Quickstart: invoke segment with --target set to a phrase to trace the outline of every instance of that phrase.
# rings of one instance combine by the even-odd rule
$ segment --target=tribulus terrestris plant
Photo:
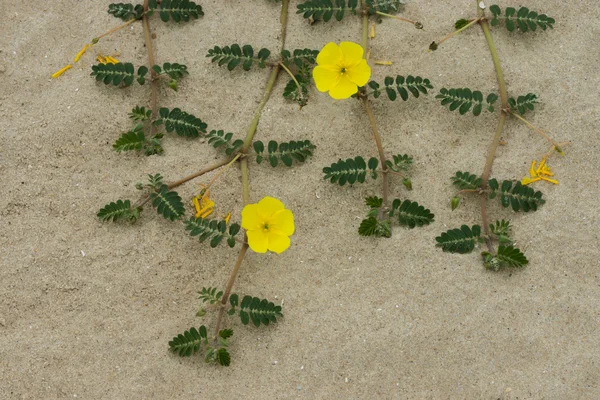
[[[208,144],[222,151],[225,156],[221,161],[173,182],[166,183],[160,173],[148,175],[147,182],[135,185],[143,193],[137,201],[120,199],[105,205],[96,215],[103,221],[137,222],[148,202],[162,216],[169,221],[183,221],[183,227],[192,236],[215,247],[225,243],[232,248],[240,244],[240,250],[230,277],[223,291],[213,287],[205,287],[198,293],[202,304],[196,316],[203,317],[209,309],[218,313],[213,335],[206,326],[193,327],[174,337],[169,343],[170,349],[181,356],[189,356],[203,349],[206,362],[214,362],[227,367],[230,363],[229,345],[234,329],[223,327],[225,314],[238,317],[243,325],[253,324],[259,326],[277,322],[282,315],[282,306],[254,296],[232,293],[233,286],[248,248],[258,253],[281,253],[289,248],[295,225],[293,213],[278,199],[266,196],[256,203],[251,203],[249,184],[249,160],[254,159],[258,165],[265,160],[273,167],[304,162],[316,148],[308,139],[279,143],[272,140],[265,144],[254,139],[262,111],[268,101],[281,69],[289,74],[293,85],[287,85],[283,96],[301,105],[305,104],[310,66],[314,64],[317,51],[307,49],[285,50],[285,43],[289,1],[283,0],[281,6],[281,48],[278,56],[272,58],[270,50],[262,49],[257,52],[249,45],[215,46],[208,54],[212,61],[227,66],[230,71],[241,65],[246,72],[254,65],[271,70],[260,102],[244,138],[234,138],[234,134],[221,129],[207,130],[208,125],[197,117],[179,109],[158,108],[157,84],[161,78],[168,77],[168,85],[177,91],[177,81],[187,73],[187,66],[171,63],[155,66],[148,18],[158,12],[162,21],[186,22],[204,15],[201,6],[186,0],[146,0],[143,5],[119,3],[109,5],[108,12],[116,17],[124,19],[125,23],[92,40],[76,57],[76,61],[102,38],[137,21],[142,21],[149,58],[148,66],[135,67],[129,63],[122,63],[110,56],[99,56],[100,64],[94,65],[91,74],[97,81],[123,88],[132,84],[134,80],[143,85],[149,79],[152,90],[150,106],[137,106],[128,114],[136,125],[118,138],[113,147],[116,151],[143,151],[146,155],[161,154],[163,150],[160,141],[164,135],[159,129],[189,138],[206,138]],[[230,223],[231,213],[219,218],[210,218],[216,206],[211,196],[212,185],[235,163],[241,168],[243,207],[240,223]],[[189,219],[183,219],[187,213],[183,198],[173,189],[216,170],[219,170],[191,201],[194,209]],[[64,68],[52,76],[57,78],[69,68]]]
[[[338,0],[334,2],[327,0],[311,0],[299,4],[297,12],[312,22],[319,20],[330,21],[334,15],[337,21],[342,20],[348,13],[359,16],[362,22],[361,45],[352,42],[328,43],[319,53],[316,59],[317,65],[312,72],[317,89],[322,92],[328,92],[331,97],[337,100],[346,99],[351,97],[361,102],[370,124],[372,135],[379,157],[365,157],[358,155],[339,160],[323,168],[324,179],[339,185],[363,183],[369,178],[376,179],[381,176],[382,184],[381,197],[373,196],[364,199],[369,209],[357,232],[363,236],[391,237],[392,233],[392,222],[411,228],[427,225],[434,221],[434,216],[430,210],[409,199],[389,199],[389,181],[391,176],[400,178],[406,190],[412,190],[412,183],[409,172],[414,159],[406,154],[386,155],[372,108],[371,102],[384,94],[390,102],[400,98],[405,102],[411,97],[418,98],[422,95],[426,95],[433,87],[429,79],[411,75],[386,76],[381,83],[371,79],[369,37],[375,37],[375,22],[371,20],[387,17],[409,22],[420,30],[423,24],[393,15],[401,10],[402,1],[396,0],[376,1]],[[375,64],[389,65],[389,62],[376,61]]]
[[[491,17],[486,16],[484,2],[476,1],[478,15],[470,20],[461,19],[455,23],[456,30],[441,40],[433,43],[429,46],[430,51],[437,50],[443,42],[477,24],[481,26],[489,48],[497,76],[499,96],[493,92],[486,95],[480,91],[467,88],[441,88],[436,98],[451,111],[457,111],[461,116],[471,112],[475,117],[484,112],[499,112],[498,123],[489,148],[482,174],[478,175],[465,171],[457,171],[451,179],[458,192],[450,201],[453,210],[458,207],[463,194],[472,193],[479,196],[481,212],[481,225],[468,226],[464,224],[459,228],[450,229],[436,238],[437,245],[445,251],[455,253],[469,253],[473,251],[477,243],[484,242],[487,250],[482,252],[483,263],[485,267],[496,271],[504,267],[522,267],[529,262],[520,248],[515,247],[511,234],[511,223],[503,219],[490,223],[487,210],[487,199],[499,198],[503,207],[511,207],[514,212],[523,212],[536,211],[545,201],[541,192],[529,187],[532,182],[543,181],[558,184],[547,164],[547,158],[554,152],[564,155],[562,148],[567,143],[557,143],[545,133],[524,118],[523,115],[534,110],[538,97],[534,92],[510,98],[504,78],[501,63],[491,33],[491,27],[498,27],[502,25],[510,32],[517,30],[523,33],[531,31],[552,29],[556,20],[544,14],[540,14],[525,7],[517,9],[508,6],[504,11],[497,5],[489,6]],[[512,116],[544,137],[551,144],[551,149],[542,159],[537,168],[534,160],[529,171],[530,176],[519,181],[491,179],[492,168],[501,139],[506,119]],[[499,97],[500,105],[496,104]]]

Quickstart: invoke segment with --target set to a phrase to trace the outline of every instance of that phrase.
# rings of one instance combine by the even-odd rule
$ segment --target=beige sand
[[[359,238],[355,232],[365,212],[363,197],[380,191],[380,182],[341,188],[322,181],[321,168],[341,157],[377,155],[362,108],[354,101],[336,102],[313,91],[310,104],[301,111],[280,97],[286,80],[282,78],[264,112],[257,138],[283,140],[307,138],[318,144],[314,159],[293,169],[251,165],[252,200],[268,195],[280,198],[296,213],[297,229],[291,249],[280,256],[248,255],[235,290],[285,302],[285,318],[277,325],[260,330],[229,320],[235,331],[230,369],[205,365],[201,356],[183,359],[168,352],[167,341],[190,326],[215,323],[212,313],[202,321],[194,316],[199,306],[196,293],[203,286],[224,286],[238,252],[211,249],[185,234],[180,224],[167,222],[153,212],[146,213],[136,226],[101,224],[94,215],[101,206],[119,198],[136,198],[135,183],[158,171],[170,181],[196,171],[222,156],[208,145],[171,136],[165,140],[166,155],[149,157],[114,153],[110,144],[131,125],[126,113],[135,105],[148,105],[149,88],[136,86],[122,90],[97,84],[89,76],[92,53],[57,81],[48,76],[69,61],[86,41],[119,22],[105,12],[110,1],[0,1],[0,60],[0,173],[1,256],[0,275],[0,399],[74,398],[97,399],[195,398],[272,399],[296,398],[439,399],[600,399],[599,273],[598,165],[599,5],[597,1],[530,0],[522,4],[549,13],[558,21],[553,31],[523,35],[499,29],[493,31],[511,94],[539,93],[542,102],[530,119],[559,140],[573,140],[565,158],[550,159],[560,185],[536,184],[549,201],[535,214],[515,214],[492,203],[491,216],[513,220],[517,245],[525,249],[531,265],[521,271],[493,273],[483,269],[477,254],[449,255],[434,246],[434,238],[446,229],[479,222],[477,202],[471,199],[451,213],[447,202],[453,192],[448,179],[457,170],[481,171],[497,116],[462,117],[439,106],[433,95],[404,102],[375,101],[375,111],[388,153],[411,153],[416,159],[411,197],[435,212],[436,223],[421,229],[395,228],[393,238],[385,240]],[[187,63],[191,75],[181,82],[179,93],[162,88],[160,106],[179,106],[203,119],[212,128],[244,133],[260,97],[268,71],[229,73],[204,57],[209,47],[237,42],[278,49],[279,4],[265,1],[201,0],[207,16],[186,26],[153,21],[157,60]],[[388,19],[377,28],[372,58],[392,60],[393,67],[374,67],[374,76],[418,74],[431,79],[436,88],[469,86],[487,92],[497,87],[487,46],[479,27],[447,42],[436,53],[427,53],[428,44],[451,30],[455,20],[475,13],[473,0],[427,0],[408,3],[403,15],[424,22],[424,32]],[[500,148],[493,176],[521,179],[532,160],[549,150],[546,142],[513,119],[506,126],[507,145]],[[309,26],[294,13],[296,1],[291,2],[288,48],[319,48],[329,41],[360,40],[359,19]],[[103,41],[94,49],[139,64],[147,62],[140,23]],[[240,173],[232,168],[214,189],[220,213],[241,211]],[[397,178],[392,183],[393,196],[406,196]],[[195,191],[195,183],[179,191],[188,200]],[[501,6],[520,5],[517,1],[502,1]]]

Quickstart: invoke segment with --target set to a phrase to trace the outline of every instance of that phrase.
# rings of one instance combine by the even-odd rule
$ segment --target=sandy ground
[[[434,224],[414,231],[396,227],[390,240],[360,238],[355,232],[366,210],[361,199],[380,190],[380,182],[341,188],[322,181],[321,168],[342,157],[377,155],[363,111],[357,101],[336,102],[313,91],[310,103],[301,111],[281,97],[285,80],[281,78],[262,117],[257,138],[264,140],[310,139],[319,147],[308,163],[291,169],[251,164],[251,198],[256,201],[267,194],[282,199],[296,214],[297,229],[291,249],[280,256],[249,254],[244,263],[235,290],[284,302],[285,318],[272,327],[257,329],[229,320],[235,331],[230,369],[206,365],[200,356],[183,359],[168,352],[167,341],[186,328],[215,322],[211,313],[201,322],[195,315],[199,305],[196,292],[204,286],[224,286],[238,251],[211,249],[185,234],[180,224],[167,222],[153,212],[146,213],[136,226],[101,224],[94,215],[104,204],[119,198],[136,199],[135,183],[158,171],[170,181],[197,171],[223,156],[205,143],[169,136],[165,141],[166,155],[149,157],[114,153],[110,144],[131,125],[126,115],[133,106],[149,103],[149,88],[137,86],[121,90],[98,84],[89,75],[93,52],[58,80],[49,75],[67,63],[86,41],[119,22],[105,12],[110,1],[0,0],[0,118],[3,124],[0,145],[0,246],[0,399],[292,398],[473,399],[600,399],[600,311],[598,188],[600,54],[598,48],[600,6],[597,1],[532,0],[522,4],[556,17],[554,31],[524,35],[493,30],[511,94],[536,92],[542,102],[530,119],[560,141],[573,140],[564,157],[549,160],[561,185],[536,184],[548,201],[537,213],[516,214],[490,202],[492,218],[511,218],[518,246],[525,249],[531,264],[522,270],[495,273],[484,270],[477,254],[449,255],[434,246],[434,238],[446,229],[479,222],[477,201],[468,199],[453,213],[447,203],[453,192],[448,180],[458,169],[480,173],[498,116],[462,117],[439,106],[432,95],[406,102],[377,100],[373,104],[388,154],[407,153],[415,157],[411,198],[430,208],[437,216]],[[184,26],[152,19],[157,61],[184,62],[192,73],[181,82],[179,92],[161,88],[160,106],[181,108],[202,118],[210,127],[244,134],[263,90],[267,70],[230,73],[205,59],[207,48],[239,42],[278,50],[279,4],[265,1],[201,0],[207,16]],[[373,78],[381,80],[385,75],[416,74],[430,78],[436,88],[469,86],[487,93],[497,86],[484,35],[478,27],[444,44],[436,53],[427,53],[427,45],[450,31],[455,20],[475,15],[473,0],[426,0],[408,3],[402,15],[424,22],[424,32],[388,19],[378,26],[372,58],[392,60],[393,67],[374,67]],[[546,142],[515,120],[509,120],[493,172],[495,177],[521,179],[532,160],[549,150]],[[287,48],[320,48],[328,41],[360,40],[360,22],[357,18],[309,27],[295,11],[292,1]],[[94,50],[140,65],[147,62],[140,23],[101,42]],[[240,172],[231,169],[213,189],[219,212],[241,212]],[[197,188],[193,183],[179,190],[187,203]],[[392,181],[393,196],[406,196],[398,178]],[[514,1],[501,1],[500,6],[521,5]]]

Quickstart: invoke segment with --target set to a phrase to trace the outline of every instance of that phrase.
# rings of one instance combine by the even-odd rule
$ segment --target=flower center
[[[346,72],[346,68],[345,67],[341,67],[340,73],[343,74],[347,73]]]
[[[264,231],[268,231],[269,229],[269,225],[268,223],[264,223],[263,225],[263,229]]]

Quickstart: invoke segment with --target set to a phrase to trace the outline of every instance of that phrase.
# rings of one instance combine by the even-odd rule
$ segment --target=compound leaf
[[[182,357],[188,357],[200,350],[202,343],[207,344],[207,330],[204,325],[197,329],[193,327],[183,333],[176,336],[169,342],[170,350],[175,353],[178,353]]]
[[[181,198],[177,192],[169,191],[168,185],[163,184],[158,191],[150,193],[150,197],[152,201],[152,205],[157,208],[157,212],[167,219],[172,221],[176,219],[180,219],[185,213],[185,208]]]
[[[154,122],[154,125],[159,125],[164,123],[166,131],[170,133],[174,131],[180,136],[196,138],[200,136],[200,133],[206,133],[207,124],[193,115],[181,110],[182,109],[176,108],[170,110],[167,108],[160,108],[159,112],[160,118]]]
[[[475,245],[480,239],[481,230],[479,225],[473,225],[471,229],[466,225],[462,225],[460,229],[451,229],[443,233],[438,237],[436,237],[437,245],[442,247],[443,251],[447,252],[464,254],[472,252]]]

